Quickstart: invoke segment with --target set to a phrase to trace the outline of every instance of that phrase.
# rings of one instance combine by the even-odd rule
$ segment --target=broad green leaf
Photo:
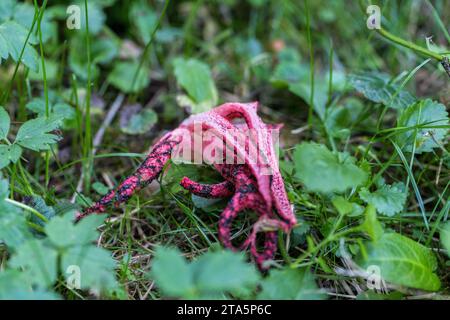
[[[411,128],[410,130],[401,132],[397,135],[397,142],[400,147],[409,152],[413,152],[413,145],[415,140],[415,153],[419,154],[423,152],[429,152],[443,144],[443,141],[449,130],[449,119],[445,106],[430,99],[426,99],[410,105],[400,114],[398,121],[398,127],[407,128]],[[412,127],[415,126],[423,126],[416,129]],[[430,128],[423,128],[424,125]],[[436,126],[440,128],[432,128]]]
[[[258,274],[254,266],[245,262],[245,256],[241,253],[236,253],[229,250],[214,252],[208,252],[193,262],[191,266],[194,272],[194,277],[196,284],[197,290],[205,294],[226,292],[240,294],[246,294],[255,287],[259,279]]]
[[[0,145],[0,169],[2,169],[9,165],[11,162],[15,164],[20,157],[22,153],[22,151],[21,147],[15,144],[11,145]]]
[[[23,269],[32,276],[32,283],[43,287],[47,287],[55,283],[57,276],[57,252],[51,248],[45,246],[42,240],[31,239],[21,245],[9,261],[9,265],[10,267]]]
[[[141,66],[135,80],[135,74],[139,66],[139,62],[119,62],[114,65],[113,71],[108,75],[108,80],[113,86],[122,91],[126,93],[137,92],[145,88],[150,82],[150,78],[148,70],[145,66]],[[133,88],[132,86],[134,79],[135,81]]]
[[[74,216],[74,212],[70,212],[62,216],[55,217],[45,225],[45,231],[49,239],[56,248],[64,248],[74,246],[81,246],[90,244],[98,238],[99,232],[97,231],[97,227],[102,224],[105,216],[103,215],[91,215],[83,219],[77,224],[73,224]]]
[[[377,211],[381,214],[391,217],[400,212],[403,208],[405,204],[407,195],[405,189],[405,185],[400,182],[390,185],[384,184],[375,191],[371,192],[366,188],[361,188],[359,195],[361,199],[367,203],[370,203],[374,205]]]
[[[139,39],[143,44],[147,44],[150,40],[151,34],[153,31],[158,20],[158,16],[149,6],[146,2],[142,1],[134,1],[129,12],[130,23],[136,28]]]
[[[308,270],[302,269],[294,269],[287,267],[280,270],[275,269],[271,271],[268,277],[262,281],[262,290],[257,297],[260,299],[293,300],[316,300],[325,299],[326,297],[325,293],[317,287],[313,275]]]
[[[79,271],[81,288],[94,290],[97,293],[117,287],[117,283],[115,277],[115,271],[116,263],[109,252],[105,249],[93,246],[77,246],[68,248],[64,251],[61,257],[62,274],[68,279]]]
[[[361,259],[361,264],[364,269],[370,266],[377,266],[381,272],[380,276],[385,280],[392,283],[409,287],[431,291],[435,291],[439,290],[441,284],[439,279],[435,273],[433,273],[437,266],[436,259],[431,250],[416,242],[406,237],[396,233],[384,233],[381,238],[374,242],[369,242],[367,246],[367,256]]]
[[[61,122],[61,118],[53,117],[48,118],[40,117],[39,118],[33,119],[26,122],[21,126],[17,134],[15,142],[16,143],[25,148],[36,151],[47,150],[51,147],[48,145],[56,143],[61,138],[54,134],[48,133],[58,128]]]
[[[50,115],[56,118],[60,118],[66,120],[70,120],[74,119],[76,114],[74,109],[69,105],[65,103],[60,103],[60,102],[53,105],[49,105],[49,111]],[[26,104],[26,108],[31,111],[35,113],[40,117],[45,117],[46,113],[46,106],[44,98],[35,98]]]
[[[176,58],[173,62],[175,75],[178,83],[183,89],[185,89],[189,97],[197,107],[193,108],[192,113],[198,113],[209,110],[217,104],[218,100],[218,94],[211,72],[210,68],[207,64],[195,59],[190,59]]]
[[[104,13],[102,8],[97,3],[93,2],[88,2],[87,7],[88,11],[89,33],[95,35],[99,33],[102,29],[105,23],[106,19],[105,13]],[[86,24],[85,5],[83,1],[79,3],[81,14],[80,18],[81,30],[86,30]]]
[[[450,258],[450,221],[449,221],[444,224],[444,225],[440,230],[440,240],[443,248],[445,248],[447,252],[447,254]]]
[[[372,241],[376,241],[380,239],[383,234],[383,228],[379,221],[378,221],[375,208],[372,204],[369,204],[366,209],[365,212],[365,219],[362,225],[361,226],[362,230],[363,230],[371,237]]]
[[[14,8],[16,4],[16,0],[4,0],[0,1],[0,23],[1,23],[5,21],[12,17],[14,10]]]
[[[296,147],[294,154],[294,159],[296,170],[296,176],[306,187],[310,191],[327,193],[332,192],[343,192],[350,188],[354,188],[364,183],[367,178],[367,173],[354,164],[355,160],[353,157],[342,153],[335,154],[330,151],[323,145],[312,143],[302,143]]]
[[[27,3],[21,3],[15,6],[13,15],[12,19],[16,22],[20,24],[28,30],[29,30],[32,25],[34,19],[35,11],[34,5]],[[45,13],[42,17],[41,22],[42,40],[44,44],[52,37],[56,36],[57,28],[56,23],[51,21],[47,9]],[[38,43],[38,38],[37,33],[32,33],[33,43]]]
[[[33,288],[30,284],[30,276],[26,273],[16,270],[6,269],[8,270],[0,271],[0,300],[52,300],[59,299],[59,297],[56,293],[48,291],[43,289],[39,289]]]
[[[155,279],[156,283],[166,295],[190,299],[194,298],[201,299],[209,298],[213,299],[221,297],[225,294],[232,294],[239,297],[247,296],[255,287],[259,278],[258,274],[253,265],[245,263],[243,255],[229,251],[209,252],[203,255],[195,261],[191,263],[187,263],[178,250],[167,248],[159,248],[156,253],[154,258],[150,275]]]
[[[400,87],[399,84],[391,83],[388,75],[375,72],[366,72],[368,73],[351,74],[349,77],[349,82],[356,90],[364,95],[368,99],[374,102],[383,104],[389,107],[400,110],[405,108],[415,101],[415,97],[411,95],[408,91],[401,89],[398,94],[394,97],[395,94]]]
[[[45,63],[46,79],[48,82],[57,80],[59,64],[56,61],[45,59]],[[38,66],[38,71],[30,71],[28,75],[29,79],[33,81],[43,81],[44,77],[43,78],[42,66],[40,63]]]
[[[5,242],[9,249],[15,249],[32,236],[26,223],[26,215],[22,210],[4,200],[9,196],[9,182],[5,179],[0,179],[0,242]]]
[[[98,64],[103,65],[109,64],[119,53],[119,45],[112,39],[103,37],[91,43],[91,76],[96,79],[99,74]],[[78,34],[72,38],[70,42],[68,62],[71,69],[79,78],[86,80],[87,78],[87,54],[80,54],[80,52],[86,53],[87,51],[85,37]]]
[[[151,276],[155,278],[157,286],[168,296],[190,298],[194,293],[195,289],[194,280],[194,276],[190,266],[177,249],[160,247],[156,250],[152,264]]]
[[[2,140],[6,139],[10,128],[10,118],[8,113],[1,105],[0,107],[0,140]]]
[[[2,63],[2,59],[6,60],[10,56],[15,62],[19,62],[18,61],[22,48],[25,43],[28,32],[26,28],[19,24],[14,21],[7,21],[0,25],[0,64]],[[30,41],[25,47],[24,53],[21,62],[34,71],[38,71],[38,55],[34,48],[32,47]]]
[[[339,213],[339,214],[344,215],[351,213],[353,210],[353,203],[352,203],[341,196],[337,196],[332,199],[332,203]]]
[[[153,110],[149,109],[144,109],[139,112],[132,115],[131,116],[128,122],[125,126],[121,126],[121,130],[125,133],[133,135],[142,134],[149,131],[158,121],[158,116]]]

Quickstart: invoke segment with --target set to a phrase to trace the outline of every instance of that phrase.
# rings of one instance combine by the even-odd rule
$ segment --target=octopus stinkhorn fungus
[[[191,116],[181,123],[179,127],[163,136],[153,148],[144,161],[132,175],[128,177],[115,189],[108,193],[95,204],[78,214],[77,220],[92,213],[100,213],[105,211],[108,205],[112,204],[116,206],[128,200],[134,192],[144,187],[159,176],[168,160],[211,164],[224,178],[223,182],[211,185],[198,183],[185,176],[181,181],[181,186],[195,195],[208,198],[220,198],[231,197],[219,220],[219,238],[225,247],[236,250],[231,241],[231,224],[238,214],[247,209],[255,211],[259,217],[250,234],[241,246],[241,250],[249,247],[258,267],[265,269],[264,262],[273,258],[277,247],[277,229],[289,232],[297,222],[288,199],[279,169],[274,146],[274,137],[281,125],[266,125],[257,115],[257,103],[226,103],[207,112]],[[256,236],[258,232],[265,232],[264,246],[262,252],[257,249]]]

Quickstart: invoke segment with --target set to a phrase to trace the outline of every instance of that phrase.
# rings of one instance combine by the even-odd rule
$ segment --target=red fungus
[[[257,114],[257,103],[226,103],[207,112],[192,116],[185,120],[178,128],[167,134],[154,146],[145,160],[132,175],[126,178],[116,189],[112,190],[96,203],[78,215],[77,220],[91,213],[100,213],[105,211],[107,206],[111,204],[116,206],[130,198],[134,192],[144,187],[159,176],[167,161],[183,150],[183,146],[195,153],[201,152],[203,162],[212,164],[225,180],[219,184],[208,185],[195,182],[186,177],[181,180],[181,185],[187,190],[199,196],[209,198],[217,198],[232,197],[219,219],[219,238],[225,247],[235,250],[231,242],[231,223],[241,211],[247,209],[255,211],[259,217],[251,233],[240,249],[249,248],[259,267],[264,269],[263,262],[273,259],[277,246],[277,228],[288,233],[297,222],[286,194],[284,184],[278,166],[272,138],[272,130],[278,130],[281,126],[264,124]],[[225,143],[226,147],[205,155],[203,150],[213,144],[212,139],[202,139],[200,145],[191,146],[196,134],[202,136],[208,131],[216,140]],[[256,237],[257,232],[266,232],[263,252],[257,252]],[[240,142],[233,133],[237,131],[247,137],[254,137]],[[251,153],[255,148],[259,151]],[[238,118],[244,122],[238,123]]]

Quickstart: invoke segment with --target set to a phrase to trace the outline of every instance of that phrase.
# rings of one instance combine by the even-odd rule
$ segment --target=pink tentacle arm
[[[78,220],[92,213],[103,213],[110,204],[116,207],[120,204],[127,201],[134,193],[146,186],[152,181],[159,176],[164,167],[164,166],[171,157],[172,149],[182,141],[180,137],[171,138],[170,135],[162,138],[155,146],[145,160],[132,175],[126,178],[117,188],[110,191],[97,202],[77,215],[76,218]]]
[[[187,177],[185,177],[181,180],[180,184],[183,188],[198,196],[206,198],[221,198],[230,197],[234,192],[234,187],[232,183],[228,181],[224,181],[220,183],[214,184],[203,184],[193,181]]]

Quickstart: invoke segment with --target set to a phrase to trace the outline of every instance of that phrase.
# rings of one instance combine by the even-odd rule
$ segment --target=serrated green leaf
[[[26,40],[28,32],[26,28],[19,24],[14,21],[10,20],[0,24],[0,65],[2,59],[6,60],[10,56],[16,62],[18,62],[22,48]],[[38,55],[34,48],[32,47],[30,41],[25,47],[21,62],[34,71],[38,71]]]
[[[138,62],[120,62],[115,64],[113,70],[108,76],[108,80],[113,86],[126,93],[137,92],[143,89],[150,83],[150,79],[148,69],[143,65],[139,70],[133,88],[131,87],[135,76],[136,70],[138,70],[139,64]]]
[[[45,227],[45,231],[49,239],[56,248],[64,248],[74,246],[81,246],[90,244],[98,238],[99,233],[97,230],[98,226],[102,224],[105,217],[104,215],[91,215],[86,217],[76,224],[73,223],[74,217],[74,212],[69,212],[62,217],[60,216],[56,217],[49,221]]]
[[[122,132],[133,135],[142,134],[149,131],[158,121],[158,116],[153,110],[149,109],[145,109],[137,113],[133,114],[128,122],[125,126],[121,126]]]
[[[156,250],[152,264],[151,276],[154,277],[159,288],[166,294],[170,296],[190,298],[194,294],[195,289],[193,273],[189,265],[177,249],[160,247]]]
[[[39,289],[33,288],[30,284],[30,275],[21,271],[8,269],[9,270],[0,271],[0,300],[55,300],[60,298],[56,293],[48,291],[44,289]]]
[[[105,13],[99,4],[92,2],[88,2],[87,5],[88,12],[89,32],[90,34],[95,35],[99,33],[102,29],[105,23],[106,19]],[[83,1],[78,4],[80,7],[80,22],[81,30],[85,31],[86,27],[85,4]]]
[[[22,153],[22,151],[21,147],[15,144],[11,145],[0,145],[0,169],[2,169],[7,166],[12,162],[12,163],[16,163],[17,161],[20,157]]]
[[[210,68],[207,64],[195,59],[189,59],[177,58],[173,61],[174,71],[178,84],[188,93],[189,97],[195,105],[191,113],[198,113],[210,110],[213,107],[218,103],[218,96],[217,89],[213,80]]]
[[[302,269],[292,269],[287,267],[281,270],[272,270],[267,278],[262,281],[262,290],[257,297],[260,299],[293,300],[318,300],[325,299],[326,297],[325,293],[317,287],[313,275],[308,270]]]
[[[366,73],[353,74],[349,75],[349,82],[356,90],[364,95],[368,99],[374,102],[383,104],[389,107],[400,110],[405,108],[416,100],[408,91],[401,89],[394,99],[395,94],[399,88],[399,85],[390,82],[389,76],[385,74],[374,72],[368,72]]]
[[[18,268],[23,269],[32,276],[31,280],[33,284],[39,285],[43,287],[47,287],[55,283],[57,276],[57,252],[51,248],[45,246],[42,240],[31,239],[22,244],[11,258],[9,261],[9,266],[13,268]]]
[[[56,135],[48,133],[58,128],[62,119],[58,117],[52,117],[48,118],[40,117],[39,118],[33,119],[26,122],[21,126],[17,134],[15,142],[16,143],[25,148],[36,151],[47,150],[50,148],[49,144],[54,144],[61,139]]]
[[[180,252],[176,249],[164,248],[159,248],[156,253],[153,262],[150,274],[164,293],[170,296],[192,299],[217,298],[226,294],[233,294],[237,296],[247,296],[255,287],[259,278],[254,266],[246,263],[242,254],[229,251],[211,252],[206,253],[195,261],[189,264],[185,259],[180,256]]]
[[[117,287],[117,283],[115,277],[115,271],[116,263],[109,252],[105,249],[93,246],[75,246],[65,250],[61,257],[61,262],[62,272],[67,279],[74,274],[72,270],[79,269],[80,285],[82,289],[91,289],[98,293],[110,289]]]
[[[389,185],[383,185],[379,187],[375,192],[371,192],[365,188],[361,188],[359,195],[361,199],[367,203],[370,203],[374,205],[377,211],[381,214],[391,217],[398,213],[402,210],[404,206],[406,201],[407,195],[405,191],[405,185],[400,182]]]
[[[354,164],[355,160],[353,157],[341,153],[335,154],[330,151],[323,145],[312,143],[302,143],[296,147],[294,154],[294,159],[296,170],[296,176],[306,187],[310,191],[327,193],[332,192],[343,192],[350,188],[354,188],[364,183],[367,178],[367,173]]]
[[[237,253],[227,250],[215,252],[208,252],[193,262],[191,266],[193,270],[196,288],[205,295],[209,293],[220,293],[224,292],[240,294],[248,294],[257,284],[259,277],[254,266],[245,262],[245,256],[241,253]]]
[[[398,121],[398,127],[428,126],[429,128],[423,128],[413,129],[399,133],[397,136],[397,143],[404,150],[408,152],[412,152],[414,148],[414,140],[415,142],[415,153],[419,154],[423,152],[429,152],[443,144],[443,141],[448,132],[449,124],[449,119],[445,106],[430,99],[426,99],[410,105],[400,114]],[[434,126],[440,126],[440,128],[431,128]]]
[[[154,11],[150,8],[146,2],[140,1],[134,1],[129,12],[130,20],[133,26],[136,28],[139,39],[143,44],[147,44],[150,40],[151,34],[153,31],[158,20],[158,17]]]
[[[49,106],[49,110],[50,116],[61,119],[66,120],[72,120],[76,117],[75,109],[68,104],[60,102]],[[45,100],[41,98],[36,98],[28,102],[25,107],[29,110],[35,113],[40,117],[45,117],[46,113],[46,107]]]
[[[10,118],[8,112],[3,108],[5,107],[0,106],[0,140],[2,140],[6,139],[10,128]]]
[[[380,271],[380,276],[385,280],[392,283],[409,287],[414,288],[432,291],[437,291],[440,287],[440,281],[436,274],[433,273],[437,266],[436,259],[431,250],[416,242],[406,237],[396,233],[384,233],[377,241],[368,243],[367,248],[367,256],[361,259],[361,264],[364,269],[370,266],[376,266]]]
[[[9,195],[9,185],[8,181],[4,179],[0,179],[0,241],[4,242],[9,248],[14,250],[32,236],[27,225],[24,212],[20,209],[5,201],[5,200]]]

